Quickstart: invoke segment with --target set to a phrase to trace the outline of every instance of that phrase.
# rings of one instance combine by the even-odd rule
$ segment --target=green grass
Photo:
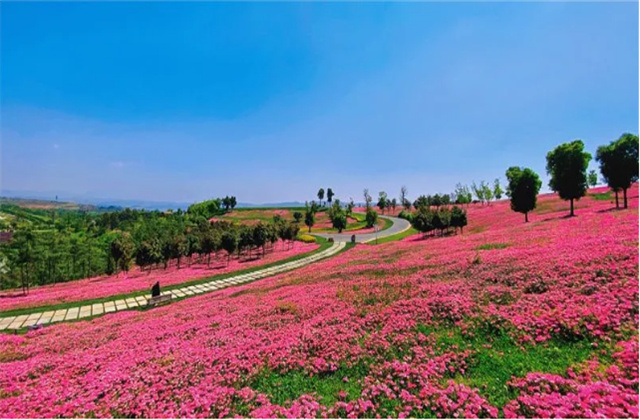
[[[402,232],[389,236],[382,238],[377,239],[367,243],[372,245],[381,244],[400,240],[412,235],[419,233],[420,232],[412,227]]]
[[[369,372],[364,362],[351,367],[341,366],[334,372],[311,376],[301,371],[290,371],[283,374],[267,371],[261,372],[252,379],[249,386],[256,391],[269,395],[272,402],[279,405],[289,405],[288,403],[304,394],[315,394],[320,397],[323,405],[330,406],[339,400],[338,394],[341,390],[347,393],[346,400],[355,400],[360,396],[362,389],[359,379],[363,378]],[[346,382],[342,379],[348,378]]]
[[[539,372],[566,375],[567,369],[598,355],[600,362],[610,363],[609,355],[602,356],[597,348],[592,347],[589,340],[564,341],[555,340],[535,345],[521,345],[502,330],[489,330],[475,329],[472,335],[464,335],[458,327],[431,327],[417,325],[415,332],[435,337],[435,347],[440,355],[455,346],[461,351],[468,349],[472,350],[472,354],[467,360],[467,367],[464,374],[452,374],[443,380],[452,380],[474,388],[494,406],[501,408],[509,401],[517,397],[516,391],[510,388],[507,384],[513,377],[523,377],[532,372]],[[335,372],[316,375],[310,375],[301,371],[291,371],[284,373],[269,371],[262,371],[250,379],[247,385],[256,391],[267,394],[273,403],[286,406],[292,401],[304,394],[314,394],[320,397],[323,405],[331,407],[338,399],[338,392],[343,391],[347,393],[346,401],[353,401],[360,396],[362,389],[362,381],[369,373],[369,366],[372,361],[366,357],[357,361],[350,367],[342,365]],[[389,360],[406,358],[408,349],[392,347],[385,358]],[[393,410],[398,401],[380,401],[388,409]],[[419,417],[433,417],[432,413],[426,411],[421,413],[411,413]]]
[[[169,286],[161,288],[163,292],[169,291],[188,286],[200,284],[209,282],[213,280],[220,280],[239,275],[245,274],[294,261],[328,249],[333,244],[323,238],[317,237],[316,241],[320,246],[315,250],[270,263],[245,269],[217,275],[206,277]],[[45,306],[25,308],[6,311],[1,311],[0,316],[5,317],[62,309],[67,309],[73,307],[92,304],[99,303],[145,295],[151,292],[147,290],[141,290],[125,294],[109,296],[107,297],[81,301],[77,301]],[[181,300],[185,298],[178,298],[173,301]]]
[[[484,250],[503,249],[508,247],[511,245],[508,243],[486,243],[473,248],[476,250]]]
[[[609,201],[613,200],[613,196],[612,191],[606,191],[608,192],[601,193],[597,193],[589,194],[593,199],[601,201]]]
[[[463,336],[458,328],[435,330],[420,325],[417,330],[425,334],[435,334],[437,338],[437,344],[444,352],[456,344],[461,350],[470,349],[474,352],[469,361],[467,369],[463,375],[458,375],[452,378],[456,381],[478,389],[480,394],[486,398],[492,405],[501,408],[510,400],[516,397],[515,391],[509,388],[507,384],[513,377],[524,377],[527,373],[538,372],[565,375],[568,368],[585,361],[598,353],[596,349],[592,347],[589,340],[568,341],[554,340],[536,345],[521,345],[515,342],[513,338],[501,331],[488,332],[484,331],[476,331],[473,336]]]

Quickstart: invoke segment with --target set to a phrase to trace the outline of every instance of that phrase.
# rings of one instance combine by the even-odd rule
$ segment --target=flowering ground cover
[[[225,252],[220,252],[218,257],[212,256],[209,267],[205,256],[200,259],[194,258],[194,262],[188,267],[186,258],[182,260],[181,268],[178,269],[173,260],[168,268],[143,271],[135,267],[127,273],[119,273],[118,275],[102,276],[31,288],[28,295],[24,295],[21,289],[0,291],[0,311],[4,311],[96,299],[150,289],[157,280],[162,287],[174,285],[201,278],[224,274],[257,266],[268,264],[313,251],[318,248],[318,244],[295,241],[291,247],[280,242],[276,243],[272,252],[267,252],[265,256],[258,258],[255,253],[253,257],[243,256],[239,258],[235,256],[228,263]]]
[[[418,235],[378,246],[360,245],[334,258],[246,286],[222,290],[144,312],[120,312],[89,321],[56,325],[18,336],[0,335],[0,412],[5,417],[107,416],[128,417],[390,417],[638,417],[638,186],[632,188],[629,210],[613,210],[610,201],[588,197],[580,201],[574,218],[567,218],[567,204],[550,195],[540,198],[541,210],[525,224],[522,215],[510,212],[507,202],[469,208],[469,225],[463,235],[423,239]]]

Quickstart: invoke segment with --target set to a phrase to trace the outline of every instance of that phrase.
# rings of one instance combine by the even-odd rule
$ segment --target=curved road
[[[326,238],[332,238],[336,242],[350,242],[352,235],[356,235],[356,242],[363,243],[372,241],[389,236],[402,232],[410,228],[411,226],[407,220],[396,217],[379,215],[379,217],[390,220],[394,223],[389,228],[381,231],[363,234],[359,234],[356,232],[348,232],[340,234],[336,233],[311,233],[314,235]]]

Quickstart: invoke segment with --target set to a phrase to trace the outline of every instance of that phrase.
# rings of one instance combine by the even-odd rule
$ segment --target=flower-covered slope
[[[539,213],[527,224],[504,203],[469,208],[470,224],[463,235],[422,240],[419,235],[379,246],[359,246],[332,259],[259,282],[197,297],[145,312],[122,312],[88,321],[53,326],[21,336],[0,336],[0,413],[6,417],[107,416],[128,417],[217,417],[221,416],[288,417],[496,417],[638,417],[638,190],[635,186],[628,210],[611,210],[611,202],[584,198],[577,207],[577,217],[565,218],[567,205],[551,196],[541,197]]]

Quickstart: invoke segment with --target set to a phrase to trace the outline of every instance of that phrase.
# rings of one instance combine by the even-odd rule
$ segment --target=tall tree
[[[503,191],[500,185],[500,182],[498,178],[497,177],[494,181],[493,196],[498,200],[500,200],[502,197]]]
[[[596,171],[594,170],[590,170],[588,174],[588,185],[593,188],[593,187],[597,186],[598,182],[598,176]]]
[[[333,199],[334,193],[331,188],[328,188],[327,191],[327,200],[329,204],[331,204]]]
[[[387,193],[383,191],[379,192],[379,197],[378,202],[377,204],[380,209],[382,214],[384,214],[384,210],[389,207],[388,206],[388,202]]]
[[[574,200],[578,200],[586,194],[587,186],[587,170],[591,155],[584,151],[584,143],[580,140],[576,140],[572,142],[561,144],[547,154],[547,172],[550,176],[549,186],[553,191],[557,192],[562,199],[566,200],[570,200],[570,216],[574,216]]]
[[[400,205],[404,207],[406,211],[410,210],[411,206],[411,202],[409,201],[407,197],[408,191],[406,187],[407,186],[402,186],[400,190]]]
[[[324,198],[325,194],[325,190],[322,188],[321,187],[318,191],[317,196],[320,202],[321,207],[322,206],[322,202]]]
[[[232,230],[228,230],[223,233],[221,239],[221,243],[222,247],[227,253],[227,266],[232,254],[237,250],[238,244],[238,238],[236,232]]]
[[[600,169],[604,179],[607,183],[614,191],[616,195],[616,207],[619,207],[618,200],[618,191],[623,189],[624,201],[624,208],[628,208],[627,195],[627,190],[634,182],[638,181],[638,163],[639,143],[638,136],[629,133],[625,133],[617,140],[605,146],[600,146],[597,151],[596,159],[600,164]]]
[[[538,193],[542,184],[540,178],[535,172],[528,168],[510,167],[506,172],[506,177],[508,183],[506,193],[511,201],[511,210],[525,214],[525,222],[528,222],[528,213],[536,208]]]
[[[315,214],[311,209],[307,209],[305,213],[305,224],[308,228],[308,232],[310,233],[312,228],[315,223]]]
[[[372,200],[371,194],[370,196],[369,191],[366,187],[363,192],[363,194],[365,201],[366,207],[368,210],[371,206]]]

